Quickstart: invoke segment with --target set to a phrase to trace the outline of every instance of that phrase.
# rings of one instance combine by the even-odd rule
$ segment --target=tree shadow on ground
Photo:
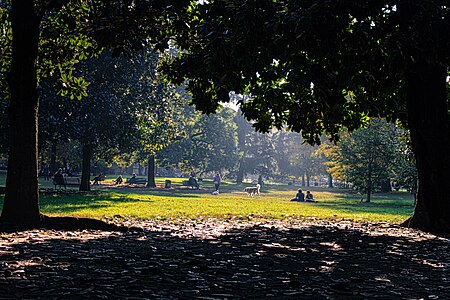
[[[448,239],[425,237],[421,233],[397,234],[395,228],[390,235],[377,230],[365,231],[343,226],[300,226],[291,228],[237,223],[228,227],[223,224],[146,224],[142,232],[129,231],[125,233],[87,230],[83,231],[31,231],[2,235],[0,241],[0,289],[4,298],[53,298],[76,299],[82,298],[137,299],[311,299],[391,299],[446,298],[450,293]],[[226,230],[221,233],[217,231],[221,228]]]

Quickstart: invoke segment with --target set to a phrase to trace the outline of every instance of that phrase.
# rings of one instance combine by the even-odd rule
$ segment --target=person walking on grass
[[[217,191],[219,191],[219,187],[221,183],[221,177],[219,173],[217,173],[214,177],[213,182],[214,180],[215,191],[219,192]]]

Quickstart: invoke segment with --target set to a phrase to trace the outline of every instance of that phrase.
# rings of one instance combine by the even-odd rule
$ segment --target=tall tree
[[[388,124],[384,121],[379,119],[373,121],[368,128],[359,129],[342,139],[339,144],[337,159],[343,167],[343,172],[347,181],[351,183],[355,189],[366,195],[366,202],[370,202],[373,191],[380,191],[386,178],[389,180],[393,163],[398,147],[398,143],[397,132],[392,124]]]
[[[125,50],[124,45],[131,45],[130,49],[139,48],[143,41],[153,42],[160,41],[159,48],[164,48],[167,44],[168,39],[165,35],[168,22],[178,22],[188,1],[136,1],[131,5],[118,1],[78,1],[74,0],[54,1],[12,0],[10,6],[9,1],[1,2],[2,12],[6,11],[11,25],[11,56],[5,59],[11,59],[8,84],[9,88],[9,142],[8,169],[5,198],[1,219],[3,223],[25,226],[34,226],[39,224],[42,217],[39,210],[39,199],[37,186],[37,117],[39,101],[37,87],[38,82],[37,69],[37,58],[40,57],[39,63],[45,63],[45,48],[39,53],[40,38],[47,38],[51,41],[58,41],[59,35],[40,35],[44,20],[50,20],[61,12],[65,12],[65,18],[61,18],[60,28],[65,24],[70,29],[94,36],[103,45],[113,46],[121,45],[120,49]],[[62,70],[64,66],[68,67],[65,84],[76,87],[76,83],[81,81],[70,76],[70,65],[76,63],[80,58],[63,56],[54,58],[60,62],[69,62],[69,64],[49,64],[47,69]],[[85,49],[77,52],[78,54],[85,53]],[[81,44],[73,40],[75,46]],[[83,94],[82,88],[79,95]],[[184,26],[183,22],[178,25]]]
[[[418,201],[413,215],[405,225],[422,229],[450,231],[450,195],[445,187],[450,180],[450,150],[449,99],[447,93],[446,80],[450,57],[450,36],[447,31],[450,8],[446,0],[327,1],[224,0],[204,2],[193,9],[195,16],[184,31],[180,32],[179,45],[186,48],[185,55],[168,67],[168,72],[179,81],[188,78],[194,101],[201,110],[212,113],[221,101],[228,101],[229,90],[251,95],[253,99],[242,104],[242,109],[247,118],[257,120],[255,128],[265,131],[274,126],[280,128],[285,124],[294,131],[300,131],[307,140],[316,144],[324,131],[335,140],[342,127],[353,130],[364,124],[366,116],[381,116],[391,120],[400,120],[410,132],[419,175]]]
[[[9,117],[9,157],[4,204],[2,212],[2,221],[5,223],[35,225],[39,224],[40,220],[38,193],[37,170],[37,120],[38,104],[37,77],[35,65],[38,53],[40,19],[35,10],[33,0],[13,1],[11,10],[12,46],[12,57],[8,83],[10,92]]]
[[[234,171],[237,159],[237,152],[236,129],[235,124],[233,120],[235,113],[231,108],[222,108],[217,115],[202,115],[193,111],[189,106],[184,113],[186,113],[183,131],[185,136],[159,153],[163,160],[162,163],[168,165],[175,165],[184,171],[197,170],[199,174],[215,172]]]

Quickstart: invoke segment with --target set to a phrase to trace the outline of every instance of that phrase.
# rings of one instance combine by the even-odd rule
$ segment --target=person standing
[[[214,177],[214,178],[213,182],[214,180],[215,191],[218,191],[219,189],[219,187],[221,183],[221,177],[219,173],[217,173]]]
[[[263,180],[261,175],[259,175],[258,179],[258,183],[260,186],[261,188],[263,184]]]

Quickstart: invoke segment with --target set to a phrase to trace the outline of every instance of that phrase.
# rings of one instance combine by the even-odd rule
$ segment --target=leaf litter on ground
[[[137,299],[236,299],[241,298],[264,299],[296,299],[300,298],[345,299],[377,298],[382,299],[446,299],[450,294],[450,264],[449,239],[385,223],[357,223],[350,221],[294,220],[260,220],[244,221],[236,219],[220,220],[214,218],[166,220],[135,220],[116,217],[107,221],[118,225],[139,229],[126,232],[91,230],[33,230],[0,234],[0,299],[29,298],[55,298],[76,299],[80,298]]]

